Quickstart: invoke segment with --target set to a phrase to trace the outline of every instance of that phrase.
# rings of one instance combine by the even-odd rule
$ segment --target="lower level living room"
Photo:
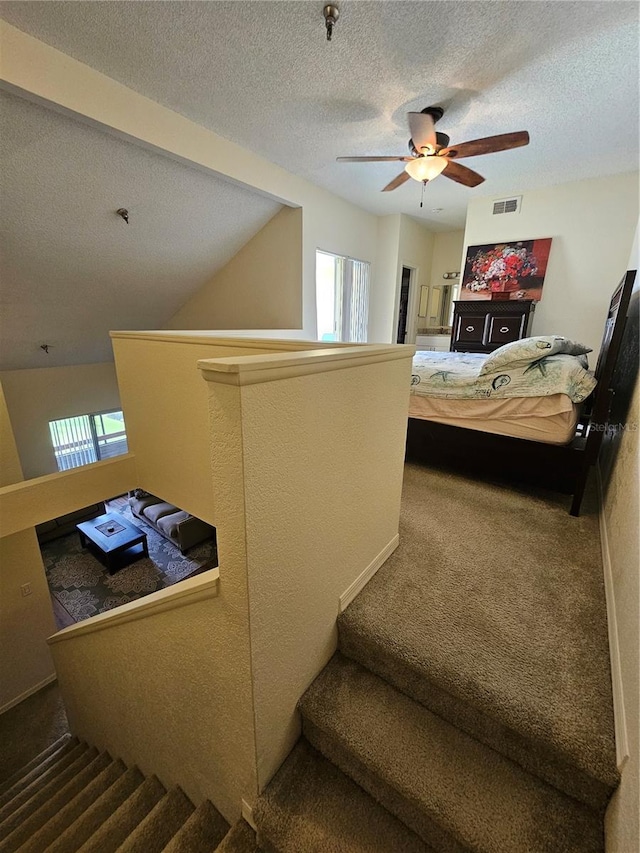
[[[145,596],[218,566],[215,529],[184,511],[140,490],[136,490],[128,495],[116,496],[40,526],[37,531],[55,618],[58,630]]]

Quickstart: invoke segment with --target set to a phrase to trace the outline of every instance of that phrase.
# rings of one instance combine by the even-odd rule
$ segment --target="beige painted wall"
[[[166,327],[173,329],[231,329],[252,327],[269,329],[300,328],[302,324],[302,209],[285,207],[275,216],[200,290],[167,322]]]
[[[418,324],[417,312],[418,308],[420,289],[423,285],[428,286],[431,280],[433,252],[435,243],[435,234],[429,231],[420,223],[408,216],[400,215],[400,233],[398,253],[398,267],[394,313],[394,333],[397,328],[398,308],[398,303],[401,281],[402,267],[406,266],[415,270],[412,279],[412,288],[408,310],[407,342],[415,341],[415,335]]]
[[[54,625],[49,593],[41,557],[34,530],[30,528],[8,537],[0,538],[0,713],[53,677],[53,665],[45,639],[54,631]],[[22,479],[19,461],[11,430],[3,392],[0,383],[0,487],[17,483]],[[31,594],[23,597],[21,587],[25,584],[31,584]]]
[[[379,566],[394,547],[398,529],[412,348],[402,348],[403,359],[241,387],[244,496],[255,709],[259,788],[265,786],[295,743],[300,731],[296,702],[335,651],[337,640],[336,623],[340,597],[371,564]]]
[[[149,773],[155,773],[167,787],[179,784],[196,803],[209,798],[231,823],[240,817],[241,797],[252,798],[256,791],[246,581],[240,572],[228,571],[218,596],[52,645],[52,650],[72,732]]]
[[[52,647],[73,730],[82,737],[159,776],[167,784],[180,784],[197,801],[208,796],[231,822],[239,816],[241,797],[251,803],[285,756],[298,732],[294,703],[334,650],[339,595],[394,541],[398,525],[412,348],[328,347],[316,352],[310,343],[256,341],[223,345],[143,334],[114,339],[118,371],[134,362],[154,384],[150,398],[139,396],[137,383],[123,383],[123,402],[131,417],[133,450],[141,449],[143,468],[164,491],[195,492],[196,512],[217,524],[219,561],[219,597],[111,627],[104,615],[98,632],[60,635]],[[152,475],[149,465],[163,466],[164,457],[145,456],[145,448],[160,449],[152,433],[164,434],[169,427],[168,447],[176,446],[177,469]],[[157,401],[175,402],[175,388],[187,390],[176,402],[185,409],[171,424]],[[216,381],[203,382],[195,362],[202,355],[217,368]],[[189,375],[194,374],[205,394],[195,393]],[[205,471],[202,480],[192,477],[198,465]],[[364,382],[371,389],[364,399],[359,392]]]
[[[29,695],[54,676],[53,663],[45,640],[55,631],[52,608],[42,560],[34,529],[30,528],[10,536],[0,538],[0,668],[0,712]],[[22,596],[21,589],[23,584],[31,584],[31,595]]]
[[[440,286],[444,284],[455,285],[455,280],[443,280],[443,273],[448,272],[462,271],[464,238],[464,229],[450,232],[439,232],[434,235],[434,240],[430,284]]]
[[[607,853],[626,853],[636,848],[640,834],[639,810],[640,794],[640,679],[640,630],[640,557],[638,521],[640,514],[638,494],[640,479],[640,384],[636,383],[633,401],[627,422],[630,427],[623,435],[606,493],[604,512],[613,585],[615,616],[619,646],[626,728],[630,756],[622,770],[621,785],[611,801],[607,814]]]
[[[0,375],[0,487],[23,480],[23,474],[6,402],[2,380]]]
[[[104,461],[25,481],[0,488],[0,536],[7,536],[112,496],[121,494],[135,487],[137,479],[134,455],[128,453]]]
[[[638,217],[638,173],[630,173],[567,183],[524,193],[521,213],[492,216],[493,197],[474,198],[469,202],[464,241],[466,254],[467,246],[511,240],[552,237],[553,241],[542,298],[535,311],[532,334],[561,334],[582,342],[595,350],[591,357],[593,366],[599,348],[610,296],[626,269]]]
[[[207,388],[197,369],[198,359],[270,352],[266,346],[248,349],[240,342],[227,346],[207,343],[197,337],[191,341],[176,335],[173,339],[154,340],[142,334],[140,338],[130,335],[121,336],[114,332],[113,345],[130,450],[135,452],[139,486],[212,524],[216,525],[210,469],[210,441]]]
[[[397,315],[398,259],[400,236],[401,214],[397,214],[377,218],[377,257],[376,274],[371,282],[368,331],[368,340],[373,343],[383,343],[396,341],[394,321]]]
[[[621,771],[621,784],[611,801],[606,816],[606,853],[626,853],[637,848],[640,835],[640,558],[639,500],[640,480],[640,377],[636,381],[625,430],[616,448],[614,441],[607,445],[603,471],[605,496],[602,510],[611,574],[611,589],[607,589],[610,620],[612,616],[620,660],[612,659],[614,667],[619,666],[619,673],[614,672],[614,681],[621,690],[624,719],[620,720],[621,709],[616,707],[616,730],[624,726],[628,742],[628,758]],[[640,226],[636,231],[628,267],[640,271]],[[612,451],[616,452],[613,468],[609,471]],[[640,278],[636,277],[635,290],[640,289]]]
[[[25,478],[31,478],[58,472],[48,427],[49,421],[88,413],[121,408],[114,363],[102,363],[50,368],[4,371],[0,372],[0,379],[4,387],[10,417]]]

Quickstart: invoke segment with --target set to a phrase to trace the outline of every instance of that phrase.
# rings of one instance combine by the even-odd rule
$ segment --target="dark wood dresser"
[[[533,300],[470,300],[468,301],[455,301],[450,351],[462,352],[489,353],[507,343],[529,336],[535,305]]]

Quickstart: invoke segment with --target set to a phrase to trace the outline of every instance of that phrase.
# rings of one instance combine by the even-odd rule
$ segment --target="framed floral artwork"
[[[514,300],[524,299],[538,301],[542,298],[542,290],[551,246],[552,237],[530,240],[514,241],[468,247],[460,296],[461,300],[509,299]]]

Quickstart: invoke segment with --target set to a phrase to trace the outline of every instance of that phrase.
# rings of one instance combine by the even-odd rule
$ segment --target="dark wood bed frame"
[[[457,468],[473,475],[495,477],[530,483],[573,495],[570,514],[578,517],[590,468],[595,464],[608,425],[613,396],[611,382],[622,342],[636,270],[627,272],[614,292],[610,302],[602,343],[595,371],[597,386],[585,405],[573,439],[567,445],[555,445],[515,438],[413,418],[409,418],[406,451],[407,461]]]

